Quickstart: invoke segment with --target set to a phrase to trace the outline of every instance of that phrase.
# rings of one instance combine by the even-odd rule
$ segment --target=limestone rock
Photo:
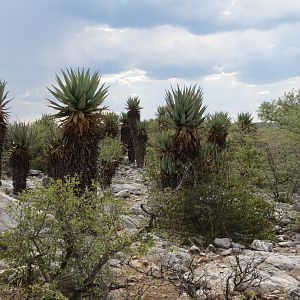
[[[270,241],[266,240],[254,240],[251,245],[251,249],[255,250],[268,252],[272,252],[273,248],[273,244]]]
[[[214,241],[214,245],[219,248],[227,249],[230,248],[231,244],[231,242],[229,238],[215,238]]]

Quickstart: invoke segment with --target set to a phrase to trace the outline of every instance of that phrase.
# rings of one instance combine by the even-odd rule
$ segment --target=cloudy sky
[[[139,95],[144,108],[143,116],[147,118],[152,117],[157,106],[164,103],[165,90],[176,84],[182,85],[199,84],[204,89],[205,101],[209,111],[226,110],[233,116],[242,111],[248,111],[255,114],[260,103],[265,100],[276,99],[291,88],[300,88],[300,0],[116,0],[0,0],[1,8],[0,78],[8,81],[7,87],[13,100],[10,105],[12,119],[27,120],[38,118],[44,113],[52,113],[45,98],[50,97],[45,87],[54,83],[55,72],[59,74],[62,67],[89,67],[93,70],[100,70],[103,81],[109,85],[109,95],[105,104],[118,113],[123,110],[128,96],[135,94]]]

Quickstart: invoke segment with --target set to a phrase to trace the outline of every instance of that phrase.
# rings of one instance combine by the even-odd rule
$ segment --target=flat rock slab
[[[112,187],[112,189],[114,193],[118,193],[125,190],[129,191],[132,194],[136,195],[140,195],[141,194],[144,187],[144,185],[139,183],[125,183],[123,184],[114,184]]]
[[[12,217],[12,213],[13,214],[17,212],[14,212],[14,207],[17,201],[17,200],[1,192],[0,193],[0,232],[3,232],[13,228],[17,225],[15,221]]]
[[[298,270],[300,263],[300,257],[296,255],[279,254],[245,250],[244,254],[239,255],[241,266],[245,266],[249,262],[254,260],[254,263],[261,261],[261,263],[257,265],[256,269],[259,273],[262,279],[260,286],[254,289],[265,295],[271,294],[274,290],[278,290],[286,295],[288,295],[294,292],[300,292],[300,283],[297,276],[295,276],[295,270]],[[196,278],[205,277],[213,288],[216,293],[222,294],[224,282],[226,282],[226,278],[234,272],[232,266],[236,265],[234,256],[230,256],[225,258],[220,262],[214,261],[201,266],[195,270]]]

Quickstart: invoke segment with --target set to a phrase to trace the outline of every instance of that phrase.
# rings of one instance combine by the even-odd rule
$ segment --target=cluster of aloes
[[[161,175],[160,173],[162,187],[170,187],[174,188],[177,184],[178,176],[181,166],[186,163],[195,161],[197,159],[200,148],[200,140],[198,130],[203,124],[205,120],[204,111],[205,113],[206,108],[203,104],[203,94],[202,89],[195,86],[185,87],[182,89],[177,86],[177,88],[171,88],[171,90],[166,92],[166,105],[165,109],[169,124],[173,130],[173,134],[162,134],[159,138],[158,142],[160,155],[160,159]]]
[[[6,134],[8,130],[8,139],[11,149],[12,149],[11,154],[10,161],[12,169],[13,181],[13,190],[14,194],[17,194],[26,188],[26,181],[27,175],[29,171],[31,159],[31,147],[34,141],[36,136],[32,129],[31,125],[24,123],[15,123],[8,127],[8,117],[7,104],[11,101],[7,99],[8,91],[5,91],[6,85],[6,81],[0,79],[0,175],[2,172],[2,156],[6,139]]]
[[[206,106],[203,105],[203,92],[201,88],[196,86],[183,87],[182,89],[178,86],[166,92],[166,106],[159,109],[158,114],[158,118],[164,117],[165,124],[170,124],[169,129],[173,130],[173,134],[167,133],[163,133],[158,140],[158,145],[160,156],[160,166],[161,172],[160,176],[162,188],[168,187],[175,188],[180,177],[188,165],[197,166],[198,170],[213,169],[211,166],[218,162],[218,152],[225,148],[226,139],[231,120],[226,112],[218,112],[212,115],[205,116]],[[206,131],[205,135],[201,132]],[[163,115],[166,110],[166,116]]]

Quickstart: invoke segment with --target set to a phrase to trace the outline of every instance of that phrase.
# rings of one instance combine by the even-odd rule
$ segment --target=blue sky
[[[152,117],[158,105],[164,104],[165,90],[176,84],[182,85],[199,84],[204,90],[205,102],[209,111],[226,110],[234,117],[239,111],[249,111],[255,115],[261,101],[279,98],[285,91],[300,87],[300,1],[290,0],[159,0],[1,0],[1,15],[0,78],[8,81],[7,87],[13,100],[10,106],[12,119],[31,120],[51,111],[47,106],[46,98],[50,96],[45,87],[54,83],[55,73],[59,74],[61,68],[72,67],[89,67],[93,70],[100,70],[104,81],[110,86],[109,95],[105,104],[118,113],[123,111],[127,97],[131,95],[139,95],[144,108],[143,116],[147,118]]]

